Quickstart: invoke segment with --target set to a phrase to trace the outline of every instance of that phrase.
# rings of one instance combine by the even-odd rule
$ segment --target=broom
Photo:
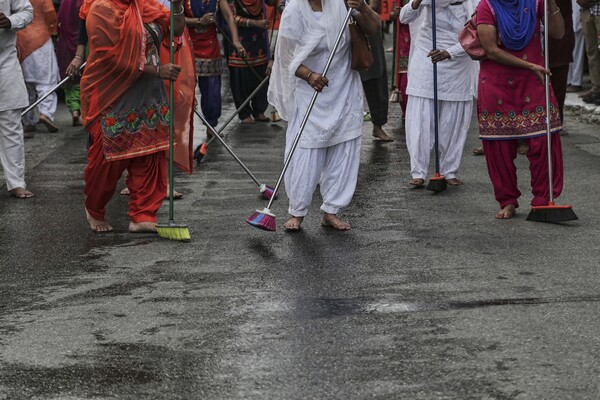
[[[212,133],[213,137],[220,141],[225,148],[238,163],[242,168],[249,176],[259,188],[261,194],[266,200],[270,200],[273,195],[273,188],[265,184],[262,184],[248,168],[239,158],[230,147],[219,134],[208,122],[202,114],[196,110],[194,110],[196,114]]]
[[[393,24],[392,61],[393,65],[392,72],[392,81],[391,85],[390,92],[389,102],[394,103],[399,102],[400,94],[397,83],[397,70],[398,66],[397,59],[397,38],[398,34],[397,30],[398,16],[395,16]]]
[[[442,192],[447,189],[447,183],[444,176],[440,174],[439,142],[439,126],[438,105],[437,72],[437,63],[433,63],[433,79],[434,101],[434,135],[435,161],[436,171],[434,176],[430,178],[427,189],[436,193]],[[432,28],[433,50],[437,49],[436,38],[436,27],[435,0],[432,0],[431,9],[432,7]]]
[[[47,92],[36,100],[35,102],[30,105],[21,113],[21,118],[29,112],[39,104],[52,93],[62,86],[63,85],[69,80],[72,78],[70,77],[66,77]],[[83,69],[86,64],[86,62],[85,62],[80,66],[79,70]]]
[[[174,87],[175,81],[171,81],[169,87],[169,161],[168,165],[169,185],[169,221],[165,224],[157,224],[156,227],[158,235],[163,238],[174,240],[187,241],[191,240],[191,236],[187,225],[178,224],[174,220],[174,130]],[[174,64],[174,4],[171,0],[170,5],[170,39],[169,43],[170,57],[170,63]]]
[[[266,208],[257,211],[245,220],[247,223],[259,229],[270,231],[276,231],[276,217],[271,211],[272,204],[284,177],[284,175],[289,165],[294,152],[299,142],[302,133],[304,129],[316,100],[319,92],[315,91],[311,99],[298,131],[293,142],[273,192],[273,196],[270,200]],[[342,38],[353,8],[349,8],[344,21],[342,25],[322,73],[323,76],[326,76],[331,64],[336,51]]]
[[[230,116],[217,132],[219,134],[233,121],[238,114],[252,99],[261,89],[269,81],[269,77],[265,77],[259,85],[237,109]],[[199,162],[201,162],[206,154],[206,148],[203,153],[202,146],[208,147],[215,138],[211,136],[211,139],[204,143],[196,149],[195,153],[197,152],[199,153],[197,157],[194,158],[200,158]]]
[[[573,210],[571,205],[556,205],[554,201],[553,184],[553,173],[552,152],[551,133],[550,110],[550,99],[549,76],[544,75],[546,111],[546,130],[548,166],[549,192],[549,203],[545,206],[532,206],[529,214],[526,219],[531,221],[544,222],[549,222],[553,223],[577,220],[578,218]],[[548,32],[547,28],[544,31],[544,54],[545,70],[549,69]],[[544,26],[548,27],[548,1],[544,0]]]

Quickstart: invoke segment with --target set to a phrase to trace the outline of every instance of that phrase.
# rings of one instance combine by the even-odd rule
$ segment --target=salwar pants
[[[511,205],[519,206],[518,199],[521,194],[517,185],[517,173],[514,160],[517,156],[518,140],[482,140],[489,175],[493,185],[495,197],[501,208]],[[540,206],[547,205],[549,200],[549,191],[547,145],[547,138],[543,136],[525,140],[529,149],[527,155],[530,163],[531,181],[532,192],[534,196],[531,202],[531,206]],[[552,150],[553,178],[553,194],[555,199],[561,194],[563,186],[563,171],[562,148],[559,134],[552,134],[551,138]]]
[[[88,152],[88,164],[84,172],[85,190],[85,206],[89,213],[94,219],[104,221],[106,205],[114,194],[118,181],[124,171],[128,171],[126,184],[130,192],[129,207],[129,216],[131,221],[135,223],[144,222],[156,222],[156,215],[164,200],[167,190],[166,151],[161,151],[147,155],[122,160],[106,161],[102,148],[101,134],[89,135],[94,138]],[[94,123],[93,128],[99,129],[99,123]]]
[[[259,85],[260,81],[250,68],[246,67],[229,67],[230,73],[230,81],[234,102],[237,110],[242,104]],[[267,85],[264,85],[248,104],[238,113],[241,121],[251,116],[256,117],[261,114],[264,114],[268,107],[267,94]],[[260,77],[266,77],[266,64],[251,67]]]
[[[213,76],[198,76],[198,87],[201,95],[200,104],[203,115],[211,126],[213,128],[218,125],[218,120],[221,115],[222,106],[221,87],[221,75],[217,75]]]
[[[584,39],[583,34],[581,30],[575,32],[575,44],[573,52],[573,62],[569,66],[568,85],[578,86],[582,86],[583,71],[584,61]]]
[[[70,112],[80,111],[80,84],[71,84],[73,85],[68,85],[64,87],[65,95],[65,101],[68,108]]]
[[[592,84],[592,89],[595,91],[600,91],[600,59],[599,40],[598,36],[600,33],[600,16],[595,16],[591,15],[590,10],[586,9],[581,11],[581,16],[582,30],[584,38],[584,43],[588,62],[590,79]]]
[[[303,148],[298,146],[293,155],[288,169],[284,178],[285,187],[289,200],[289,214],[296,217],[303,217],[307,215],[317,183],[319,184],[323,202],[320,208],[323,212],[330,214],[337,214],[341,209],[349,204],[353,196],[356,187],[360,162],[360,152],[362,136],[327,148]],[[289,147],[286,151],[286,158],[288,153]]]
[[[463,149],[470,124],[473,106],[473,101],[446,101],[438,100],[439,136],[440,172],[447,179],[456,178],[461,161]],[[431,151],[434,145],[434,100],[426,98],[408,95],[407,114],[405,129],[407,145],[411,162],[411,174],[413,179],[427,179]]]
[[[25,160],[24,145],[23,128],[21,122],[21,109],[0,111],[0,162],[4,172],[6,184],[9,191],[18,188],[26,188],[25,179]]]

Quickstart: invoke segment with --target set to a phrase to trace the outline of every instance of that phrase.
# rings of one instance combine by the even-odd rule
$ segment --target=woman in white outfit
[[[289,213],[291,217],[283,226],[288,230],[298,230],[308,211],[315,188],[319,183],[323,202],[321,209],[324,213],[322,224],[340,230],[348,230],[351,226],[337,218],[338,211],[349,204],[355,189],[358,175],[363,118],[363,91],[359,74],[351,69],[351,46],[349,29],[347,28],[335,55],[327,77],[321,75],[346,15],[347,10],[343,0],[292,0],[287,3],[282,17],[268,93],[269,102],[277,109],[283,119],[289,121],[286,137],[286,157],[291,147],[315,90],[320,92],[285,176],[285,186],[289,201]],[[348,0],[348,6],[355,9],[353,13],[355,19],[367,34],[374,34],[380,27],[379,16],[362,0]]]
[[[478,65],[466,54],[458,41],[458,34],[476,6],[473,0],[436,0],[437,50],[431,50],[432,44],[431,0],[413,0],[410,4],[402,8],[400,15],[400,23],[410,23],[421,17],[423,21],[415,38],[408,68],[406,139],[411,161],[411,170],[412,180],[408,183],[414,188],[422,188],[427,177],[431,151],[434,144],[434,118],[433,63],[437,63],[438,77],[438,97],[440,172],[450,185],[457,186],[463,184],[457,177],[463,149],[471,119],[478,69]]]

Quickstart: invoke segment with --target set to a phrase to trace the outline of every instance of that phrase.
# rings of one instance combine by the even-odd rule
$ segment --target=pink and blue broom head
[[[262,211],[258,210],[248,218],[247,217],[246,222],[252,226],[262,230],[269,231],[276,231],[276,222],[275,215],[271,213],[268,208],[264,208]]]
[[[260,192],[262,195],[264,199],[269,200],[273,197],[274,189],[274,188],[270,186],[265,184],[261,184],[260,187]]]

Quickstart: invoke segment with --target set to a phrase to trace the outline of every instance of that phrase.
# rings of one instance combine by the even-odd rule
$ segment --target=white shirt
[[[33,9],[28,0],[0,0],[0,10],[11,22],[12,26],[9,30],[0,28],[0,111],[2,111],[25,108],[29,105],[28,97],[20,65],[18,61],[16,49],[16,31],[22,29],[32,21],[33,17]]]
[[[441,1],[436,3],[436,33],[437,49],[447,51],[452,58],[437,63],[438,83],[438,99],[449,101],[470,101],[476,94],[476,83],[478,71],[478,64],[470,59],[458,41],[458,34],[470,17],[467,8],[461,4],[453,5]],[[414,46],[411,50],[410,60],[408,68],[408,79],[407,94],[409,95],[433,99],[433,64],[427,55],[433,48],[432,33],[431,6],[423,2],[417,10],[413,10],[411,2],[403,7],[400,16],[400,22],[408,24],[422,17],[422,23],[414,40]]]

